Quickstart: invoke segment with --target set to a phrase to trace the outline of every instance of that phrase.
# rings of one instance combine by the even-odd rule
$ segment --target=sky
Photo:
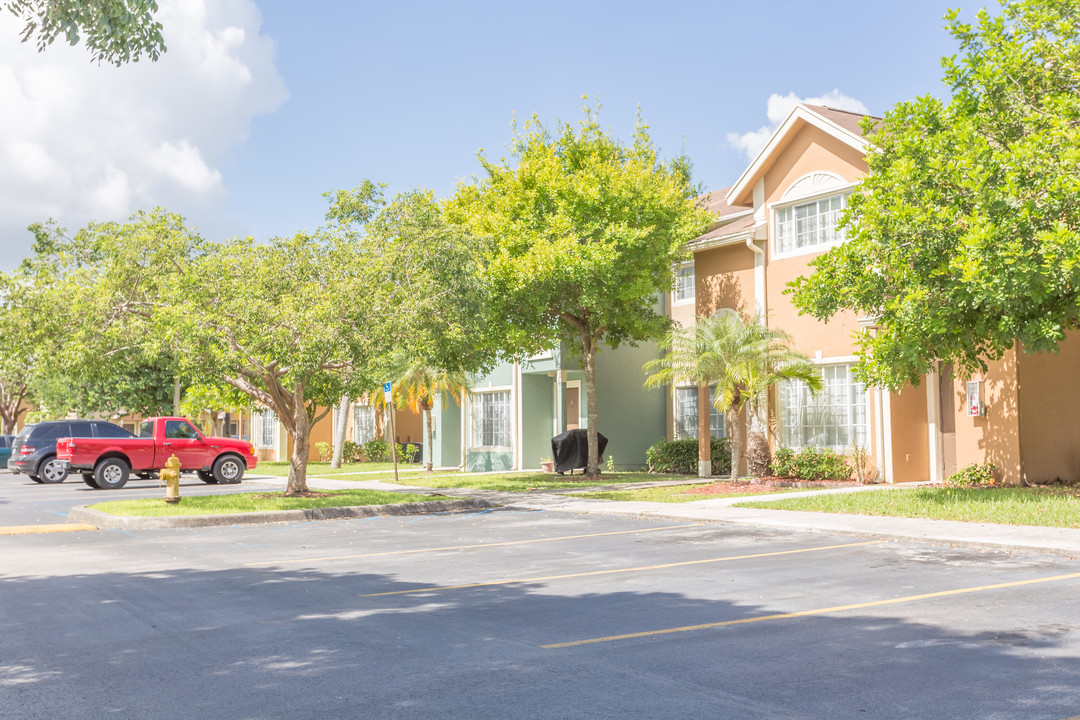
[[[727,2],[488,1],[375,3],[278,0],[159,0],[167,52],[160,61],[117,66],[93,64],[85,48],[56,44],[41,52],[19,41],[20,22],[6,13],[0,15],[0,270],[12,270],[31,249],[29,224],[52,219],[72,233],[91,221],[124,221],[134,212],[161,206],[178,213],[210,241],[249,235],[262,239],[316,229],[325,219],[327,191],[358,186],[365,179],[386,183],[391,194],[423,186],[443,198],[479,172],[478,150],[494,158],[504,157],[514,121],[535,114],[546,124],[581,119],[584,94],[601,102],[600,123],[628,142],[639,107],[664,158],[684,153],[693,161],[695,181],[708,191],[731,185],[798,100],[880,115],[898,102],[926,94],[946,96],[939,60],[957,49],[942,20],[945,10],[963,0]],[[966,19],[987,3],[960,5]]]

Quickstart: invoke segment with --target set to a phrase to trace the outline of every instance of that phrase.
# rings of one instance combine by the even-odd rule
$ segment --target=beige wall
[[[1052,481],[1059,478],[1065,481],[1080,481],[1080,442],[1078,442],[1075,398],[1080,397],[1080,336],[1074,334],[1059,345],[1059,353],[1019,354],[1019,430],[1024,474],[1029,481],[1036,482]]]
[[[986,414],[982,417],[967,416],[966,399],[966,378],[958,378],[951,384],[955,402],[956,446],[957,467],[959,471],[968,465],[992,462],[996,465],[996,479],[1007,484],[1021,483],[1021,455],[1018,412],[1017,352],[1010,349],[1001,360],[988,363],[988,372],[975,374],[968,380],[983,380],[982,391]]]

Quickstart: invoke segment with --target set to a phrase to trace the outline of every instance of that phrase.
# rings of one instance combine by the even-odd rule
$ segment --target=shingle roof
[[[880,120],[882,119],[874,116],[868,116],[862,113],[854,112],[833,108],[827,106],[811,105],[803,103],[806,108],[829,120],[844,129],[858,136],[863,137],[864,135],[860,126],[860,123],[864,117],[870,117],[875,120]]]

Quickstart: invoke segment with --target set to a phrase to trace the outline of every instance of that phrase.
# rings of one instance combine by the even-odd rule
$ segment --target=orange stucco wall
[[[744,243],[704,250],[695,254],[696,310],[698,315],[709,317],[722,307],[739,311],[747,319],[754,317],[754,256]]]
[[[793,135],[781,153],[777,155],[764,177],[765,200],[766,204],[779,201],[788,187],[807,174],[815,172],[831,172],[852,183],[866,175],[868,168],[860,151],[813,126],[805,125]]]
[[[1009,484],[1021,483],[1021,450],[1019,426],[1018,360],[1016,350],[1009,350],[1001,360],[988,363],[988,372],[974,375],[969,380],[981,380],[986,414],[980,418],[967,416],[965,378],[956,378],[952,387],[955,403],[956,443],[957,468],[962,469],[970,464],[995,463],[996,477],[1002,482]]]
[[[1080,397],[1080,336],[1074,334],[1061,343],[1057,353],[1019,354],[1019,384],[1020,444],[1023,460],[1023,471],[1027,479],[1034,482],[1052,481],[1057,478],[1067,481],[1080,481],[1080,443],[1077,438],[1076,403],[1070,400]]]

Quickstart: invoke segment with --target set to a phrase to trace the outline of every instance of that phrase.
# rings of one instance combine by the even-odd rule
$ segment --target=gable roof
[[[868,144],[858,124],[865,115],[823,106],[798,104],[774,133],[766,145],[731,188],[725,199],[728,204],[734,206],[752,206],[753,187],[769,167],[777,153],[783,149],[794,135],[805,126],[813,126],[833,136],[862,153],[866,152]]]

